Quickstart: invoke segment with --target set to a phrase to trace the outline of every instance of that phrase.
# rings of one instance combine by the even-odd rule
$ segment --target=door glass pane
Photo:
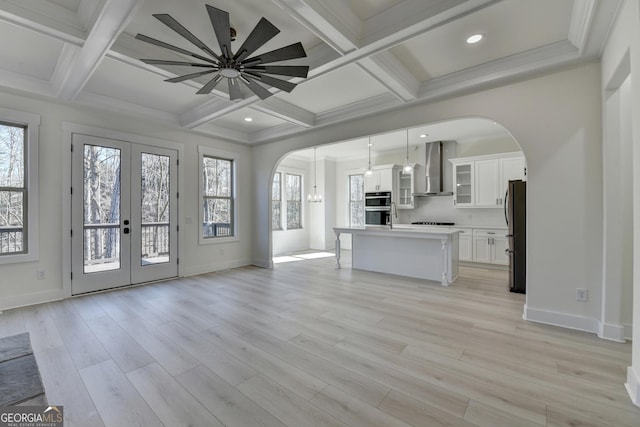
[[[142,196],[141,205],[141,265],[165,263],[169,262],[170,252],[169,238],[170,232],[170,165],[169,156],[141,153],[141,192]]]
[[[121,154],[119,149],[92,145],[84,145],[84,152],[83,195],[84,205],[83,247],[84,251],[84,273],[90,273],[116,269],[120,269],[120,210]]]

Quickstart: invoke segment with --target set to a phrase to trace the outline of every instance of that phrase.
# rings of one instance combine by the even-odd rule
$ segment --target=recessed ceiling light
[[[466,40],[467,43],[469,44],[473,44],[477,43],[483,39],[483,34],[477,33],[479,34],[474,34],[469,36]]]
[[[245,117],[244,120],[246,122],[251,122],[254,120],[250,117]]]
[[[423,138],[425,138],[429,135],[425,134],[422,134],[418,137]]]

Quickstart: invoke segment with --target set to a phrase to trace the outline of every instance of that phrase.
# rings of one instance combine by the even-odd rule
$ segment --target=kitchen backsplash
[[[395,223],[410,223],[416,221],[440,221],[453,222],[457,225],[469,225],[506,227],[503,208],[455,208],[453,205],[453,196],[435,196],[433,197],[419,197],[415,198],[415,208],[411,210],[398,210],[398,217]]]

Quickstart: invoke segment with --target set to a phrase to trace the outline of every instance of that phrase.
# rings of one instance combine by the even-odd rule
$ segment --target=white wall
[[[447,100],[425,104],[407,106],[391,114],[385,113],[324,128],[311,130],[302,135],[255,147],[254,156],[262,161],[256,165],[254,180],[257,202],[254,218],[256,230],[269,230],[268,183],[275,163],[287,152],[302,148],[435,122],[464,117],[483,117],[496,121],[510,131],[525,153],[528,165],[528,286],[526,316],[530,319],[593,331],[597,330],[601,301],[600,294],[602,270],[602,199],[600,66],[596,63],[589,63],[531,79]],[[255,242],[254,262],[268,267],[271,250],[270,233],[260,233]],[[575,302],[575,292],[578,287],[589,289],[589,302]]]
[[[251,260],[251,242],[252,230],[251,211],[253,191],[243,191],[251,186],[251,151],[246,146],[222,142],[167,126],[81,107],[75,107],[2,92],[0,98],[0,107],[41,115],[39,154],[39,175],[40,259],[35,262],[0,265],[0,309],[35,303],[63,297],[63,240],[68,238],[68,231],[63,226],[63,194],[68,194],[69,189],[63,189],[63,177],[70,170],[63,170],[64,156],[69,156],[68,146],[63,140],[63,122],[69,122],[126,133],[171,141],[184,145],[184,158],[180,159],[184,192],[180,198],[180,224],[182,232],[180,252],[180,274],[188,275],[249,264]],[[197,220],[190,225],[185,224],[184,217],[198,218],[200,203],[198,191],[197,145],[214,147],[239,153],[243,166],[237,177],[240,210],[238,214],[239,241],[230,243],[199,246]],[[45,280],[36,280],[36,270],[45,270],[46,276]]]
[[[633,402],[640,407],[640,257],[636,254],[640,254],[640,86],[639,82],[640,58],[640,8],[636,0],[625,0],[612,28],[601,59],[602,93],[605,100],[604,119],[605,135],[604,150],[618,150],[622,156],[625,149],[624,139],[630,139],[632,148],[632,185],[626,188],[631,194],[622,194],[623,198],[632,198],[632,230],[623,229],[621,234],[633,232],[633,246],[630,250],[619,232],[609,227],[611,223],[606,221],[607,231],[604,239],[609,251],[613,247],[622,260],[632,257],[633,261],[632,274],[633,288],[631,292],[623,285],[629,273],[625,273],[624,263],[617,266],[620,278],[617,283],[609,281],[611,274],[604,274],[603,279],[604,289],[608,291],[604,298],[603,311],[604,321],[609,321],[610,312],[615,310],[615,304],[608,304],[607,296],[622,294],[624,299],[632,292],[633,298],[632,363],[628,370],[626,387]],[[615,193],[624,189],[606,186],[605,199],[616,200]],[[627,172],[623,169],[618,176],[615,170],[605,177],[615,184],[615,179],[621,180]],[[616,103],[620,109],[626,104],[626,111],[617,115],[611,107],[617,95],[621,99]],[[616,267],[605,258],[605,273]],[[623,201],[620,208],[628,211],[627,201]],[[623,306],[620,316],[624,318],[626,310]],[[612,212],[607,210],[608,204],[605,208],[605,215]],[[630,86],[625,88],[628,77]],[[628,131],[629,137],[624,136]]]

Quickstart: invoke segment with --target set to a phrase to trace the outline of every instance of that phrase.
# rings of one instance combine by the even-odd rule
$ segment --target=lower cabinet
[[[506,253],[507,245],[506,230],[502,229],[478,229],[474,228],[472,232],[472,243],[471,247],[472,253],[471,259],[473,262],[504,265],[508,265],[509,259]],[[461,242],[460,259],[462,260],[463,251]],[[466,249],[464,254],[466,257]]]
[[[459,261],[472,261],[472,229],[453,229],[459,231]]]

